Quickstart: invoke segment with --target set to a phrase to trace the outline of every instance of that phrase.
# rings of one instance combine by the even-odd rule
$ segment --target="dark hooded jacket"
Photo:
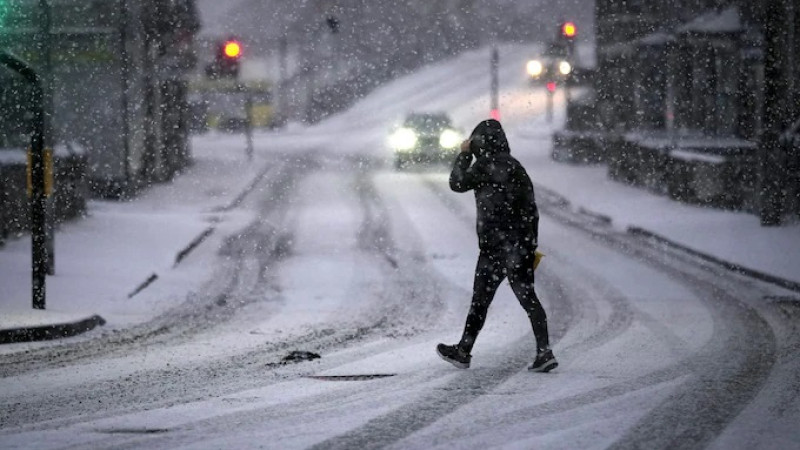
[[[539,217],[534,195],[533,185],[526,171],[518,161],[510,155],[510,148],[504,132],[498,121],[490,119],[480,122],[473,131],[470,137],[470,153],[462,152],[457,158],[450,176],[450,186],[453,191],[460,192],[474,190],[477,209],[477,231],[481,250],[495,240],[498,235],[514,235],[535,248],[538,241],[538,225]]]

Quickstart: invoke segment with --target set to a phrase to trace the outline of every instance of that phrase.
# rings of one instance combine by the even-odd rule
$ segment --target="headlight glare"
[[[572,68],[571,64],[567,61],[561,61],[559,64],[559,72],[563,75],[567,75],[571,73],[572,69]]]
[[[446,149],[452,149],[460,145],[462,139],[460,133],[454,130],[446,129],[441,133],[439,141],[440,146]]]
[[[412,129],[406,128],[399,128],[390,135],[389,139],[389,143],[392,148],[398,151],[407,151],[413,149],[417,144],[417,135]]]
[[[544,68],[542,62],[535,60],[530,60],[527,64],[526,68],[529,75],[533,77],[539,77],[543,72]]]

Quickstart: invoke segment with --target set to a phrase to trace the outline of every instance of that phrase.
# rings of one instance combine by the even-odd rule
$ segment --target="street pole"
[[[760,172],[760,221],[762,226],[781,225],[783,213],[783,189],[785,165],[784,160],[785,153],[780,142],[780,135],[792,125],[789,113],[788,83],[792,74],[788,62],[790,36],[788,32],[792,26],[791,20],[793,16],[789,14],[789,2],[785,0],[770,0],[767,5],[764,24],[766,48],[764,66],[764,94],[763,131],[759,148]]]
[[[279,124],[282,124],[287,116],[286,111],[287,107],[285,95],[285,89],[288,76],[288,44],[286,35],[284,33],[279,40],[279,79],[277,85],[277,92],[275,93],[275,97],[277,104],[277,113],[279,116]]]
[[[246,152],[248,160],[252,160],[254,151],[253,145],[252,126],[252,95],[249,89],[242,85],[241,88],[243,89],[245,96],[245,112],[246,120],[245,124],[246,142]]]
[[[498,73],[499,65],[499,53],[495,44],[492,48],[490,61],[491,81],[490,91],[491,97],[491,117],[496,120],[500,120],[499,103],[499,77]]]
[[[314,123],[314,92],[316,88],[316,71],[314,67],[309,64],[307,68],[306,97],[306,104],[305,119],[308,124]]]
[[[568,120],[569,107],[571,100],[572,79],[576,67],[575,58],[575,45],[574,38],[570,38],[567,42],[568,56],[567,60],[570,66],[570,72],[564,75],[563,86],[564,84],[564,104],[565,116]]]
[[[121,0],[119,6],[120,17],[118,22],[119,32],[119,39],[118,44],[121,66],[121,94],[120,101],[123,114],[123,151],[124,155],[123,166],[124,178],[126,182],[131,178],[131,153],[130,149],[131,145],[130,139],[131,133],[131,119],[129,111],[131,102],[129,90],[131,74],[130,59],[127,47],[129,36],[129,18],[130,12],[128,0]]]
[[[48,270],[47,225],[46,215],[47,199],[45,193],[45,164],[44,137],[45,133],[44,120],[43,93],[40,85],[34,88],[33,100],[34,104],[34,130],[31,142],[31,173],[32,191],[31,206],[32,268],[32,286],[33,308],[38,309],[45,309],[46,277]]]
[[[45,167],[50,170],[45,170],[46,183],[45,196],[46,208],[45,245],[47,253],[47,275],[55,275],[55,255],[54,244],[55,236],[54,221],[55,209],[53,193],[53,166],[54,139],[52,122],[53,108],[52,94],[53,89],[52,45],[51,26],[52,22],[51,9],[46,0],[40,0],[41,27],[40,52],[44,63],[41,78],[42,83],[44,132],[43,143],[45,150]]]
[[[32,98],[33,128],[29,167],[31,179],[31,188],[30,211],[31,216],[32,272],[32,305],[34,309],[45,309],[47,264],[46,230],[45,162],[44,151],[45,120],[44,105],[44,98],[41,77],[26,63],[8,53],[0,52],[0,63],[23,77],[33,87]]]

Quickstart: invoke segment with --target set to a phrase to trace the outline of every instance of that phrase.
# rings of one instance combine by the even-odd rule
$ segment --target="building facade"
[[[798,199],[796,130],[793,126],[799,117],[800,92],[794,78],[800,71],[799,10],[792,0],[677,0],[658,2],[639,0],[596,0],[597,68],[594,111],[601,129],[606,131],[606,159],[611,177],[657,191],[681,200],[750,211],[761,216],[765,225],[796,219],[800,213],[800,203]]]
[[[149,183],[167,180],[190,162],[185,76],[194,68],[193,39],[200,26],[193,0],[66,0],[55,2],[42,2],[35,0],[15,0],[7,3],[0,18],[0,50],[26,61],[45,79],[47,120],[46,146],[55,150],[55,177],[53,193],[57,220],[79,214],[89,194],[107,197],[127,197]],[[13,72],[0,66],[0,236],[27,229],[25,154],[30,142],[30,88]]]

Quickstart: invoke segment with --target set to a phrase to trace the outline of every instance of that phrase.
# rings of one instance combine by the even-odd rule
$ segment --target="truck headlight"
[[[413,129],[407,128],[399,128],[392,133],[389,138],[389,143],[392,148],[397,151],[407,151],[413,149],[417,144],[417,136]]]
[[[567,75],[571,73],[572,69],[572,68],[571,64],[567,61],[561,61],[559,64],[559,72],[563,75]]]
[[[442,132],[440,136],[439,143],[442,148],[448,149],[452,149],[460,145],[462,139],[460,133],[454,130],[447,129]]]

